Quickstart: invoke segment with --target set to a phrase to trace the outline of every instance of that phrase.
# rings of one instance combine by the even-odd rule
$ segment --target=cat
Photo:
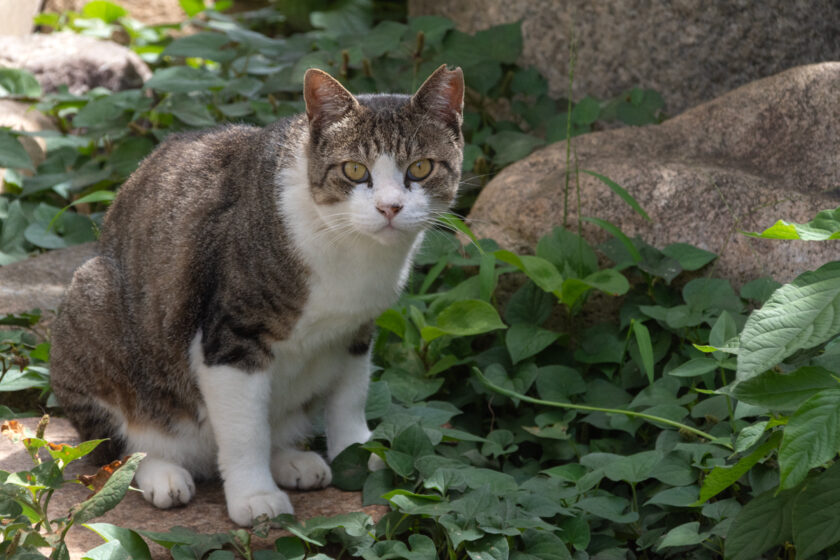
[[[464,82],[462,70],[439,67],[412,96],[392,94],[353,95],[327,73],[311,68],[304,77],[305,113],[262,127],[230,125],[205,131],[172,135],[145,159],[120,190],[104,220],[97,255],[77,269],[52,330],[52,386],[63,409],[84,439],[111,438],[100,447],[100,458],[132,452],[146,452],[134,479],[147,501],[162,509],[188,503],[195,493],[194,479],[221,475],[229,517],[239,525],[250,525],[257,516],[294,513],[287,494],[278,488],[316,489],[331,483],[331,468],[320,454],[299,447],[310,432],[310,418],[323,411],[329,461],[349,445],[370,439],[364,409],[370,372],[370,347],[374,319],[397,300],[425,230],[452,203],[461,177]]]

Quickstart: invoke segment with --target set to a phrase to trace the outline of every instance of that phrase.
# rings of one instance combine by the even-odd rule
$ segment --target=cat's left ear
[[[412,104],[435,115],[445,121],[459,125],[462,120],[465,87],[462,69],[458,67],[451,71],[447,69],[446,65],[442,65],[428,77],[411,99]]]
[[[335,79],[327,73],[318,69],[310,68],[304,76],[304,88],[303,92],[307,115],[312,125],[340,120],[350,111],[358,107],[358,100]]]

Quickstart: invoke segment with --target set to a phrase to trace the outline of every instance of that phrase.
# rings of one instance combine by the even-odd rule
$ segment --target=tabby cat
[[[195,493],[194,479],[221,475],[229,516],[242,526],[263,514],[273,516],[294,511],[286,493],[277,488],[317,489],[331,483],[330,466],[318,453],[302,449],[313,415],[323,413],[328,461],[349,445],[370,438],[364,412],[370,367],[369,349],[374,319],[397,299],[425,230],[452,202],[461,175],[463,139],[461,132],[464,85],[462,71],[439,67],[412,96],[391,94],[354,96],[328,74],[311,68],[303,80],[306,114],[281,120],[265,128],[237,125],[172,136],[146,159],[124,185],[105,218],[97,255],[78,268],[53,328],[52,381],[57,398],[83,438],[110,438],[99,457],[145,451],[134,480],[146,499],[161,509],[187,503]]]

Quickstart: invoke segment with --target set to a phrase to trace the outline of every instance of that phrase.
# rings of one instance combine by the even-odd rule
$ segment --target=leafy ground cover
[[[349,448],[333,461],[334,485],[362,492],[366,504],[388,504],[392,510],[376,524],[364,513],[297,522],[288,516],[276,520],[295,536],[278,539],[275,551],[251,551],[248,531],[206,536],[176,528],[165,534],[139,533],[171,549],[174,558],[228,557],[295,558],[361,557],[368,559],[407,558],[750,558],[770,557],[832,558],[840,551],[837,451],[840,428],[840,263],[830,263],[783,286],[765,278],[747,284],[737,294],[727,281],[694,273],[715,259],[715,255],[681,243],[658,250],[637,239],[615,239],[599,247],[616,265],[599,269],[595,250],[574,233],[558,228],[539,242],[535,255],[517,255],[500,249],[489,239],[462,246],[454,235],[440,231],[431,234],[417,260],[421,266],[399,303],[380,317],[374,353],[377,366],[366,412],[375,429],[371,443]],[[13,546],[34,555],[29,545],[56,542],[56,530],[40,522],[39,497],[62,484],[59,463],[42,462],[28,473],[1,473],[0,508],[7,519],[1,551]],[[1,389],[47,388],[43,349],[21,333],[5,335]],[[94,523],[90,527],[109,541],[89,557],[149,556],[136,550],[141,538],[133,530]],[[615,299],[615,320],[580,327],[593,292]],[[365,464],[371,451],[383,459],[388,468],[370,474]],[[32,318],[14,316],[6,321],[28,323]],[[60,529],[75,518],[53,522]],[[453,218],[449,225],[469,231]],[[37,437],[26,444],[42,446]]]
[[[783,286],[765,277],[738,289],[706,272],[716,255],[679,242],[659,250],[601,221],[614,238],[597,248],[561,227],[541,239],[530,256],[503,251],[491,240],[479,240],[455,217],[428,235],[407,290],[398,304],[379,317],[367,417],[374,429],[372,442],[346,450],[333,463],[335,485],[362,492],[366,504],[387,504],[391,510],[376,524],[363,512],[298,522],[288,516],[274,520],[291,531],[267,551],[252,551],[251,535],[266,528],[204,536],[181,528],[142,536],[170,549],[174,558],[281,558],[449,559],[828,558],[840,556],[840,469],[835,461],[840,445],[840,263],[834,261]],[[353,12],[312,12],[313,29],[277,38],[266,31],[283,23],[275,11],[232,16],[214,10],[196,22],[204,31],[173,41],[159,28],[143,28],[101,1],[86,12],[44,22],[102,35],[120,28],[156,69],[149,98],[140,91],[42,96],[25,74],[0,70],[3,89],[35,100],[62,123],[65,133],[48,136],[47,159],[30,178],[18,172],[28,164],[10,131],[0,132],[0,154],[10,192],[0,198],[3,258],[8,262],[32,250],[59,247],[93,237],[92,228],[113,191],[151,148],[169,132],[234,119],[263,124],[300,108],[297,92],[304,67],[323,65],[356,90],[410,90],[439,60],[462,65],[472,88],[465,131],[470,144],[465,171],[480,178],[544,143],[589,130],[605,117],[658,119],[661,105],[653,94],[639,90],[613,101],[552,99],[537,71],[514,66],[522,42],[517,25],[469,36],[439,18],[357,23],[370,32],[342,35]],[[66,558],[61,535],[70,524],[85,524],[106,540],[89,558],[149,558],[140,532],[90,521],[119,501],[139,457],[112,466],[101,491],[60,519],[49,512],[49,496],[63,484],[63,467],[91,450],[94,443],[59,449],[9,421],[3,431],[32,451],[35,467],[26,473],[0,472],[0,553],[11,558],[41,558],[45,544],[55,558]],[[1,417],[10,420],[38,403],[50,408],[48,346],[30,333],[38,324],[38,313],[0,319],[15,330],[0,332]],[[806,224],[780,223],[755,236],[827,240],[838,236],[837,210],[822,213]],[[365,466],[370,452],[380,456],[388,468],[370,474]],[[613,310],[602,322],[592,319],[593,308]],[[495,103],[510,108],[507,118],[497,117]],[[464,246],[449,230],[472,240]],[[599,267],[599,252],[613,264]]]

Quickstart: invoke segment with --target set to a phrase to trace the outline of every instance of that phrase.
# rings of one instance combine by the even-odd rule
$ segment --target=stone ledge
[[[219,481],[198,484],[196,495],[188,506],[161,511],[145,501],[139,492],[130,491],[119,505],[93,522],[104,522],[131,529],[164,532],[175,526],[182,526],[204,534],[225,532],[238,528],[227,516],[223,491]],[[377,521],[389,510],[386,506],[363,506],[361,494],[357,492],[346,492],[330,487],[322,490],[305,492],[288,491],[299,520],[362,511]],[[0,439],[0,469],[13,472],[31,469],[33,465],[29,456],[21,444],[13,444],[6,436]],[[90,493],[86,488],[75,484],[68,484],[55,493],[50,503],[50,510],[53,516],[61,516],[75,504],[86,499]],[[68,532],[67,541],[72,560],[79,560],[84,553],[104,542],[98,535],[83,527],[74,527]],[[77,432],[65,418],[52,418],[45,434],[48,441],[75,445],[80,442]],[[93,474],[97,468],[84,461],[79,461],[70,465],[65,472],[65,479],[73,479],[79,474]],[[253,545],[255,549],[272,549],[275,538],[289,534],[279,530],[272,530],[266,539],[254,538]],[[154,560],[171,558],[168,551],[159,545],[149,542]],[[18,420],[33,432],[38,425],[38,417]]]

